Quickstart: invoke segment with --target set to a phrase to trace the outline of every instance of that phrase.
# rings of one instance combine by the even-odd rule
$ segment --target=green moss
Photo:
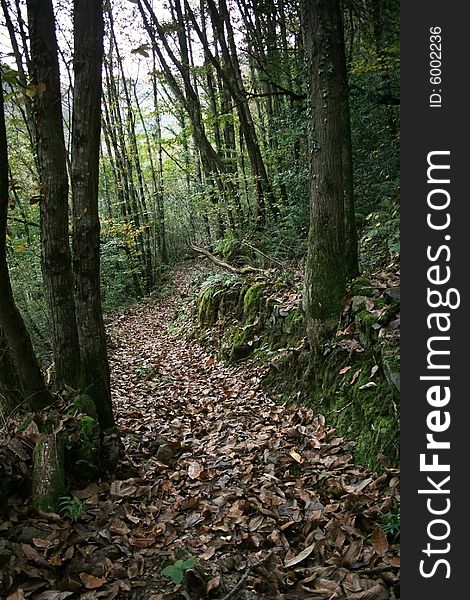
[[[33,506],[41,511],[58,513],[60,498],[64,496],[65,492],[65,479],[63,459],[63,452],[62,439],[56,440],[56,452],[49,452],[50,462],[47,468],[48,479],[47,487],[43,485],[39,486],[43,493],[33,495]],[[38,485],[34,483],[35,479],[44,477],[44,467],[39,468],[41,454],[44,450],[44,446],[46,442],[46,438],[40,438],[36,444],[33,454],[33,461],[34,465],[33,472],[33,489],[37,489]]]
[[[226,328],[220,342],[220,357],[229,362],[233,362],[248,357],[255,347],[254,341],[255,333],[255,329],[252,325],[242,326],[235,324],[227,328]]]
[[[374,325],[376,321],[376,317],[370,312],[366,310],[362,310],[357,313],[355,320],[359,327],[365,331],[369,329]]]
[[[382,297],[377,297],[379,298],[374,298],[374,309],[380,310],[386,306],[386,302],[385,301]]]
[[[257,282],[250,286],[246,291],[243,298],[243,319],[245,323],[255,320],[261,313],[265,305],[264,293],[266,288],[266,284],[262,282]]]
[[[200,324],[205,325],[212,325],[216,322],[219,304],[219,299],[216,294],[217,290],[216,286],[207,285],[202,287],[198,297],[198,316]]]
[[[242,283],[239,277],[223,274],[210,276],[201,286],[197,297],[198,319],[201,326],[211,326],[215,324],[220,317],[228,314],[237,306]]]
[[[93,478],[97,473],[99,465],[99,426],[97,422],[94,418],[88,416],[84,416],[80,419],[77,432],[79,437],[79,443],[76,454],[76,461],[77,475],[82,478]]]
[[[373,469],[379,469],[377,457],[380,452],[397,465],[399,459],[399,430],[398,397],[396,391],[388,382],[380,368],[370,380],[371,369],[376,363],[375,355],[370,351],[356,357],[352,361],[350,354],[338,351],[331,354],[322,369],[322,386],[313,392],[309,401],[325,415],[328,423],[337,429],[338,433],[354,443],[353,457],[356,462]],[[345,364],[352,367],[347,374],[338,374]],[[363,387],[373,382],[376,386]],[[355,375],[360,368],[359,376]]]
[[[299,309],[295,308],[290,310],[286,317],[282,319],[281,326],[282,330],[286,335],[290,336],[294,334],[299,333],[302,327],[303,323],[303,316]]]
[[[69,411],[69,413],[73,414],[77,411],[84,414],[90,416],[88,417],[96,418],[97,414],[95,404],[93,400],[89,395],[85,394],[81,394],[75,398]]]
[[[359,295],[371,297],[375,294],[377,290],[366,277],[360,277],[356,278],[351,285],[351,295],[354,296]]]
[[[27,415],[21,422],[18,428],[18,432],[22,432],[25,431],[32,421],[33,419],[32,415]]]

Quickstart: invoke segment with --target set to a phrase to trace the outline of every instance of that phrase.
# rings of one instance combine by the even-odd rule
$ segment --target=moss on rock
[[[65,495],[65,484],[63,442],[61,434],[48,434],[41,437],[36,444],[33,454],[33,506],[38,509],[47,512],[58,512],[60,498]]]
[[[310,398],[310,403],[325,415],[328,423],[337,429],[338,433],[354,443],[353,453],[355,461],[375,470],[379,467],[377,456],[384,453],[395,465],[399,460],[399,406],[397,390],[391,386],[380,367],[371,375],[373,367],[377,367],[375,354],[371,351],[354,357],[343,351],[338,351],[331,354],[322,368],[322,385],[313,392]],[[340,374],[340,370],[347,364],[352,367],[346,374]]]
[[[92,479],[96,477],[99,472],[99,463],[100,433],[99,426],[95,418],[85,415],[80,420],[77,427],[78,443],[76,444],[74,453],[75,464],[74,468],[75,474],[79,479]]]
[[[377,291],[377,288],[373,286],[368,278],[362,276],[355,279],[351,284],[351,290],[350,292],[352,296],[364,296],[371,297],[375,295]]]
[[[260,316],[265,306],[265,302],[264,293],[267,285],[263,282],[256,282],[247,289],[243,298],[243,319],[245,323],[251,322]]]

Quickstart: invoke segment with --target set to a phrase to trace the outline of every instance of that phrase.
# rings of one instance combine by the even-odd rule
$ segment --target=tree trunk
[[[82,391],[90,395],[95,403],[101,429],[114,428],[115,424],[112,406],[105,331],[102,314],[100,286],[100,225],[98,213],[98,186],[102,82],[101,75],[103,51],[103,15],[101,3],[90,0],[74,0],[74,69],[75,81],[73,103],[72,146],[72,170],[71,174],[74,224],[73,231],[75,286],[81,366],[80,378]]]
[[[344,194],[342,170],[343,112],[342,96],[343,86],[341,71],[341,40],[342,32],[339,0],[302,0],[302,13],[306,48],[308,52],[309,90],[311,109],[310,153],[311,158],[310,195],[310,226],[304,288],[304,308],[306,317],[307,333],[312,350],[318,352],[322,344],[334,330],[341,312],[341,302],[345,292],[344,252],[345,248],[344,215]]]
[[[22,390],[28,405],[34,409],[46,406],[52,402],[52,398],[47,389],[35,355],[29,334],[14,301],[8,269],[6,251],[6,236],[9,186],[8,173],[8,153],[4,113],[3,94],[0,68],[0,291],[0,327],[3,331],[6,342],[11,352],[11,356],[15,364]]]
[[[68,189],[67,156],[64,138],[57,43],[52,0],[27,0],[31,52],[32,82],[36,87],[33,103],[40,173],[40,203],[42,234],[42,268],[52,336],[55,368],[54,384],[58,389],[65,385],[76,387],[78,382],[79,362],[79,350],[74,301],[72,293],[73,281],[68,226]]]
[[[342,155],[343,171],[344,203],[345,225],[345,275],[348,280],[355,278],[359,274],[358,253],[358,245],[355,212],[354,194],[353,159],[350,108],[349,97],[350,93],[348,81],[342,14],[340,12],[340,20],[339,25],[341,29],[339,36],[339,66],[343,89],[342,94],[342,115],[343,121],[342,125],[343,133]]]
[[[33,506],[40,510],[50,513],[59,513],[60,498],[65,496],[64,457],[64,444],[61,432],[54,434],[43,434],[36,444],[33,457],[33,469],[32,488]]]
[[[21,390],[17,373],[9,347],[3,330],[0,325],[0,416],[5,416],[10,414],[16,408],[21,405],[22,399]]]

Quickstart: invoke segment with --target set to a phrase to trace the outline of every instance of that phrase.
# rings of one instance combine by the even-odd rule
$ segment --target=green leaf
[[[182,569],[187,570],[185,569],[190,569],[194,566],[196,562],[196,558],[193,556],[191,556],[182,562],[181,567]]]
[[[7,68],[2,72],[2,77],[4,81],[10,84],[14,84],[18,82],[18,75],[19,75],[18,71],[8,68]]]
[[[174,565],[169,565],[163,569],[162,572],[163,574],[172,579],[175,583],[179,584],[183,581],[184,575],[184,574],[183,570],[179,568]]]

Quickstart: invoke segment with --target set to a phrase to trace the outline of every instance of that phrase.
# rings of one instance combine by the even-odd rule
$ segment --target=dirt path
[[[279,406],[260,389],[261,374],[245,363],[230,367],[216,360],[196,343],[169,335],[167,328],[186,288],[187,272],[177,271],[175,292],[163,301],[141,303],[118,323],[113,337],[118,345],[112,355],[114,394],[120,429],[126,436],[131,463],[138,468],[140,480],[128,484],[150,486],[146,499],[155,506],[146,509],[148,525],[139,534],[133,529],[136,539],[144,538],[142,555],[155,556],[155,562],[146,560],[145,582],[146,594],[134,596],[141,598],[180,598],[227,597],[241,579],[240,598],[351,598],[385,599],[393,596],[397,580],[397,547],[392,548],[374,521],[391,507],[396,479],[392,471],[379,477],[352,465],[341,439],[307,408]],[[172,580],[161,575],[162,566],[190,555],[198,558],[197,568],[186,575],[183,593],[170,594]]]
[[[394,497],[398,492],[398,472],[390,468],[379,476],[352,464],[345,442],[308,408],[279,406],[261,390],[262,370],[249,361],[228,367],[194,342],[173,335],[167,330],[187,288],[189,268],[176,270],[174,292],[162,300],[146,300],[117,316],[109,326],[113,395],[118,424],[126,447],[126,456],[111,480],[95,482],[71,492],[82,503],[76,519],[36,513],[12,498],[8,515],[9,544],[17,558],[4,568],[0,545],[0,581],[9,591],[8,600],[114,599],[151,600],[187,599],[384,600],[398,598],[399,549],[379,526],[394,506]]]

